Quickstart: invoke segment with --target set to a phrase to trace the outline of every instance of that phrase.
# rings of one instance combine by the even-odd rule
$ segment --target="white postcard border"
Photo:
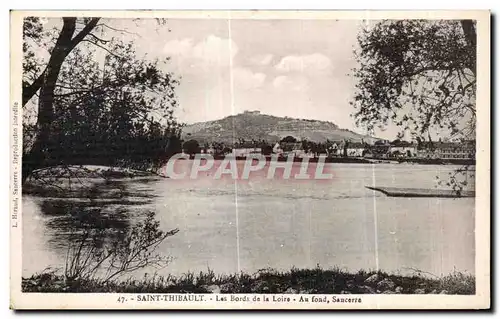
[[[490,12],[484,10],[470,11],[283,11],[160,11],[142,10],[144,11],[11,11],[11,45],[10,52],[11,63],[10,114],[11,134],[17,126],[18,132],[17,142],[20,154],[22,145],[22,111],[21,102],[22,54],[22,19],[26,16],[60,17],[65,16],[99,16],[113,18],[154,18],[199,19],[361,19],[477,19],[477,65],[478,73],[477,84],[476,205],[476,242],[476,296],[435,295],[292,295],[280,294],[274,295],[286,298],[295,298],[306,297],[311,300],[313,296],[332,298],[361,298],[361,303],[319,302],[273,302],[273,295],[252,294],[193,294],[197,296],[203,296],[204,302],[138,301],[139,296],[145,296],[150,294],[78,293],[21,293],[22,257],[22,226],[21,186],[19,179],[16,188],[14,177],[16,171],[21,174],[21,162],[13,163],[13,145],[16,139],[11,135],[10,225],[10,279],[11,295],[10,306],[14,309],[484,309],[490,307],[490,134]],[[217,301],[224,296],[250,297],[251,302]],[[254,296],[269,298],[270,302],[253,302]],[[13,107],[18,102],[19,115],[14,120]],[[13,211],[16,197],[19,201],[16,215]]]

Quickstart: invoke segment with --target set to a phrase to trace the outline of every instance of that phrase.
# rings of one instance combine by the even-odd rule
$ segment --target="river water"
[[[237,182],[213,179],[212,173],[207,173],[194,180],[155,179],[148,181],[125,180],[124,184],[131,193],[150,194],[151,198],[131,205],[132,195],[100,208],[98,218],[106,219],[108,227],[124,227],[142,216],[145,210],[154,210],[163,230],[179,228],[179,233],[167,239],[159,248],[160,252],[173,257],[173,262],[159,273],[179,275],[189,271],[204,271],[210,268],[217,273],[252,272],[268,267],[286,270],[292,267],[338,267],[350,270],[375,269],[398,273],[410,273],[416,269],[437,275],[446,274],[456,270],[474,273],[475,247],[474,236],[475,198],[394,198],[366,189],[365,186],[425,187],[432,188],[436,186],[437,177],[443,180],[457,167],[438,165],[379,164],[327,164],[335,177],[327,181],[267,179],[257,173],[249,181]],[[23,275],[28,276],[49,267],[63,267],[67,250],[67,237],[63,236],[73,227],[72,216],[55,204],[72,200],[23,196]],[[469,188],[474,188],[473,177],[469,182]]]

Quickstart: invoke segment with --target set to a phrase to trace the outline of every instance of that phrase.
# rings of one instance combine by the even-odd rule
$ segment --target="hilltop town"
[[[369,136],[356,133],[349,130],[340,128],[337,124],[331,122],[309,119],[301,119],[263,114],[258,111],[245,111],[242,113],[228,116],[218,120],[204,122],[187,125],[182,128],[182,137],[184,140],[193,139],[197,140],[200,144],[217,142],[227,144],[235,144],[235,139],[252,140],[264,140],[270,143],[275,143],[287,136],[293,136],[299,140],[308,140],[316,143],[321,142],[343,140],[345,139],[354,142],[360,142],[364,141],[371,143],[379,139]]]

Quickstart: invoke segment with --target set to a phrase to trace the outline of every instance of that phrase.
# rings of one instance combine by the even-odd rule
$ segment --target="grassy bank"
[[[37,274],[22,280],[22,291],[27,292],[109,292],[132,293],[262,293],[311,294],[462,294],[466,295],[475,294],[475,277],[469,274],[455,272],[449,275],[440,277],[429,277],[418,274],[407,276],[389,274],[379,271],[367,271],[349,272],[338,269],[323,269],[318,267],[313,269],[293,269],[283,272],[269,269],[261,270],[254,274],[217,275],[211,271],[203,272],[197,274],[189,273],[179,277],[147,276],[139,280],[131,280],[104,282],[97,279],[81,280],[70,282],[65,281],[63,277],[54,273]]]
[[[129,194],[124,189],[123,183],[133,179],[138,182],[147,182],[161,177],[155,173],[117,167],[95,166],[80,166],[70,165],[68,166],[62,166],[50,167],[34,171],[23,185],[23,194],[45,197],[72,198],[122,198],[126,196],[139,196],[136,194]]]

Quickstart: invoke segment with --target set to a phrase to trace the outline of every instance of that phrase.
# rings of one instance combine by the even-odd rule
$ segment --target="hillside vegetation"
[[[339,128],[337,125],[331,122],[314,120],[299,119],[261,114],[254,112],[248,112],[229,116],[219,120],[197,123],[185,126],[182,130],[182,139],[194,139],[202,143],[220,142],[227,143],[232,143],[238,139],[253,140],[265,140],[269,142],[276,142],[286,136],[292,136],[298,139],[306,139],[315,142],[325,142],[327,139],[336,141],[345,139],[360,143],[362,139],[370,143],[374,141],[374,138],[358,134],[348,130]]]

